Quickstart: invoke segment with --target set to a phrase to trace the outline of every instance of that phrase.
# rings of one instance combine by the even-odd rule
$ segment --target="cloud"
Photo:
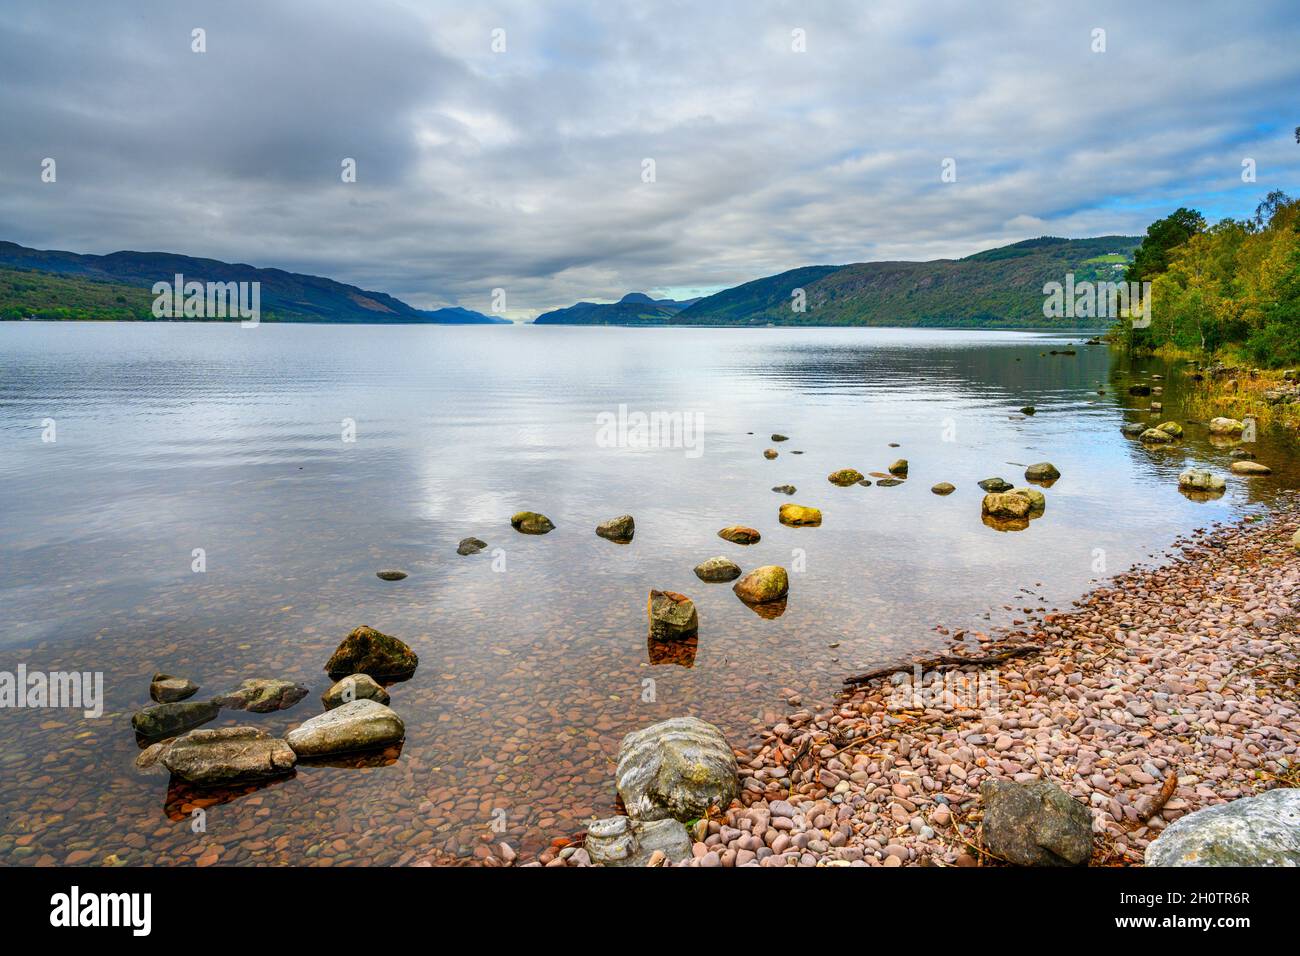
[[[1295,190],[1300,154],[1292,136],[1300,23],[1284,0],[1255,4],[1249,12],[1177,2],[1093,5],[1085,12],[1007,2],[903,4],[689,3],[447,3],[231,0],[218,5],[151,0],[130,5],[16,0],[0,23],[0,237],[30,245],[87,252],[160,249],[322,274],[397,295],[419,306],[454,304],[487,310],[493,288],[504,288],[514,316],[637,290],[666,295],[708,291],[803,264],[960,255],[1037,234],[1135,233],[1178,204],[1244,215],[1270,187]],[[40,161],[58,162],[58,182],[40,182]],[[1259,182],[1240,182],[1246,156],[1258,162]],[[340,163],[356,159],[358,182],[342,183]],[[195,27],[206,29],[207,53],[189,49]],[[956,182],[939,181],[944,158],[956,160]],[[1093,29],[1106,30],[1106,53],[1091,51]],[[646,158],[655,161],[655,182],[641,180]],[[806,37],[806,53],[791,49],[795,29]]]

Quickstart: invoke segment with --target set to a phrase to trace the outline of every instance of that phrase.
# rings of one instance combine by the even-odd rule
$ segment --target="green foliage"
[[[43,320],[152,320],[153,297],[148,289],[74,276],[23,269],[0,268],[0,320],[38,319]]]
[[[1153,223],[1147,230],[1146,236],[1134,254],[1133,261],[1125,275],[1125,279],[1130,282],[1148,281],[1167,269],[1171,252],[1205,229],[1205,221],[1199,212],[1180,207],[1174,213]]]

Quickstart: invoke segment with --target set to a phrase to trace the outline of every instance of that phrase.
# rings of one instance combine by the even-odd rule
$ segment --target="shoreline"
[[[838,705],[816,713],[797,709],[761,731],[759,742],[736,752],[742,790],[728,810],[692,827],[693,858],[678,865],[715,866],[974,866],[1000,863],[982,847],[980,783],[996,778],[1027,782],[1050,779],[1089,809],[1093,819],[1092,866],[1141,865],[1145,848],[1169,823],[1199,809],[1282,786],[1300,786],[1300,548],[1300,501],[1293,495],[1264,518],[1205,528],[1172,542],[1159,566],[1138,565],[1089,591],[1069,611],[1028,615],[1025,623],[974,641],[954,639],[946,653],[992,655],[1000,648],[1033,644],[1037,652],[989,667],[946,671],[970,678],[961,687],[996,691],[994,707],[985,700],[913,701],[910,675],[899,673],[841,693]],[[559,838],[531,866],[586,865],[579,838]],[[515,862],[506,854],[484,861],[491,865]]]

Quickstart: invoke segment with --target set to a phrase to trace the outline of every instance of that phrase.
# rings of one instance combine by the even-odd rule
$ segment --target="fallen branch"
[[[1023,644],[990,655],[977,657],[953,655],[939,655],[934,658],[904,661],[845,678],[843,684],[852,686],[865,684],[882,677],[886,677],[899,672],[909,671],[916,667],[926,670],[942,667],[965,666],[985,666],[1001,663],[1007,660],[1039,653],[1042,649],[1039,645]]]
[[[1161,811],[1174,794],[1178,783],[1178,776],[1176,770],[1170,770],[1160,790],[1153,798],[1151,803],[1147,809],[1140,814],[1139,821],[1144,824]]]

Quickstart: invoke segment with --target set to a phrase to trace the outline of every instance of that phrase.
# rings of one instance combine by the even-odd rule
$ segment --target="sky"
[[[496,298],[516,320],[579,301],[611,301],[632,290],[673,298],[699,295],[803,265],[955,257],[1039,235],[1141,234],[1152,220],[1186,204],[1214,219],[1246,215],[1274,187],[1300,194],[1300,16],[1294,1],[1096,3],[970,2],[670,2],[257,0],[6,0],[0,27],[0,240],[76,252],[167,251],[324,275],[430,308],[453,304],[487,312]],[[53,183],[41,178],[45,159],[55,160]],[[355,182],[344,182],[344,161],[355,160]]]

